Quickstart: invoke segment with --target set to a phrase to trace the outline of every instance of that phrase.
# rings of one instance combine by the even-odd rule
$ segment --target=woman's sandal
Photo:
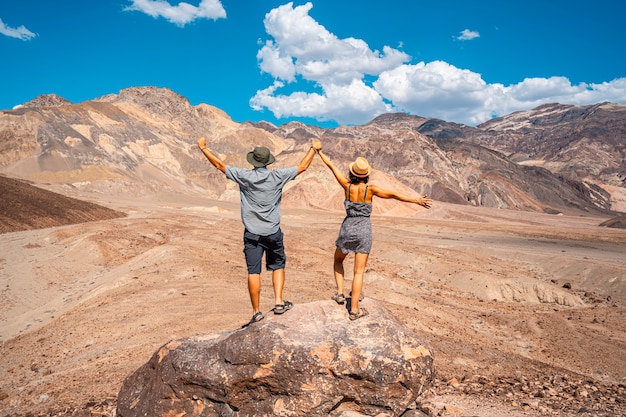
[[[282,304],[276,304],[273,310],[275,315],[276,314],[282,314],[284,313],[293,307],[293,303],[289,301],[284,301],[284,303]]]
[[[359,311],[357,312],[350,312],[349,315],[349,319],[353,321],[365,316],[369,315],[368,311],[364,308],[359,308]]]
[[[334,295],[330,298],[333,300],[338,304],[342,305],[344,304],[346,300],[344,295],[342,293],[338,293]]]

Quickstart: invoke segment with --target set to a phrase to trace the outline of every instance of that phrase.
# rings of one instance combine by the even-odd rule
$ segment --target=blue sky
[[[137,86],[166,87],[188,98],[192,105],[206,103],[222,109],[237,122],[266,120],[279,125],[294,120],[325,126],[366,123],[381,113],[397,111],[474,125],[494,117],[552,102],[568,104],[589,104],[608,101],[626,104],[626,2],[613,0],[504,2],[500,1],[340,0],[284,1],[262,0],[189,0],[185,2],[158,0],[4,0],[0,6],[0,109],[11,109],[42,94],[54,93],[76,103]]]

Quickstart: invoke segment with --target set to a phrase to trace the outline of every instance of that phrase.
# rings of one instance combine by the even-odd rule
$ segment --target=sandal
[[[284,303],[282,304],[276,304],[273,310],[275,315],[276,314],[282,314],[289,310],[293,307],[293,303],[289,301],[284,301]]]
[[[342,305],[344,304],[346,300],[344,295],[342,294],[344,293],[337,293],[330,298],[335,301],[338,304]]]
[[[359,308],[359,311],[357,312],[350,312],[349,315],[349,319],[353,321],[365,316],[369,315],[368,311],[364,308]]]
[[[256,312],[252,317],[250,321],[243,326],[244,328],[252,324],[260,321],[264,319],[264,316],[262,312]]]

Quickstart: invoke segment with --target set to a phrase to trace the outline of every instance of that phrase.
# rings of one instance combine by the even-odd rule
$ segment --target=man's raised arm
[[[213,165],[219,170],[224,173],[226,172],[226,166],[223,161],[217,158],[206,146],[206,139],[203,137],[197,140],[198,146],[209,161]]]
[[[298,165],[298,175],[305,171],[310,165],[314,157],[316,150],[313,145],[308,151],[307,153],[302,160]]]

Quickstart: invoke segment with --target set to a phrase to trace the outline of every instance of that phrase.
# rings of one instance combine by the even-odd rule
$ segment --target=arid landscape
[[[603,218],[520,213],[494,209],[479,209],[436,202],[432,210],[418,208],[403,217],[379,215],[374,218],[375,244],[365,277],[366,296],[384,303],[399,319],[433,346],[438,374],[436,383],[423,399],[423,407],[437,413],[465,416],[534,415],[623,415],[626,411],[624,392],[626,381],[626,287],[625,230],[596,227]],[[97,197],[108,207],[126,213],[126,217],[0,235],[2,294],[0,402],[3,416],[114,415],[116,396],[124,378],[144,363],[162,345],[172,339],[232,330],[244,324],[251,314],[246,286],[238,205],[214,200],[163,195],[147,199],[76,194],[77,198],[92,201]],[[298,304],[329,298],[335,289],[331,271],[333,243],[342,215],[339,209],[325,211],[284,207],[283,220],[288,256],[286,297]],[[265,312],[272,308],[271,282],[265,273],[262,291],[262,307]]]
[[[474,128],[400,114],[386,115],[366,125],[326,129],[295,123],[277,127],[266,123],[236,123],[218,109],[205,105],[193,106],[172,91],[152,88],[135,88],[76,105],[58,97],[42,96],[20,109],[0,112],[0,163],[2,200],[0,209],[0,416],[114,416],[118,392],[124,380],[170,340],[236,330],[250,319],[237,188],[203,158],[194,141],[204,135],[210,147],[227,163],[245,167],[245,153],[255,145],[268,146],[277,157],[276,167],[298,164],[313,137],[320,139],[333,161],[343,167],[357,155],[366,155],[373,165],[372,183],[409,194],[427,194],[435,200],[431,210],[387,200],[374,200],[374,243],[365,275],[365,299],[378,301],[433,348],[437,373],[434,383],[416,403],[412,416],[626,416],[626,230],[618,214],[626,212],[623,118],[626,106],[604,104],[579,108],[554,104]],[[342,194],[328,170],[317,157],[308,170],[285,188],[282,216],[287,253],[285,297],[297,305],[328,299],[336,292],[331,268],[334,243],[343,215]],[[262,311],[269,313],[273,305],[270,274],[262,274]]]

